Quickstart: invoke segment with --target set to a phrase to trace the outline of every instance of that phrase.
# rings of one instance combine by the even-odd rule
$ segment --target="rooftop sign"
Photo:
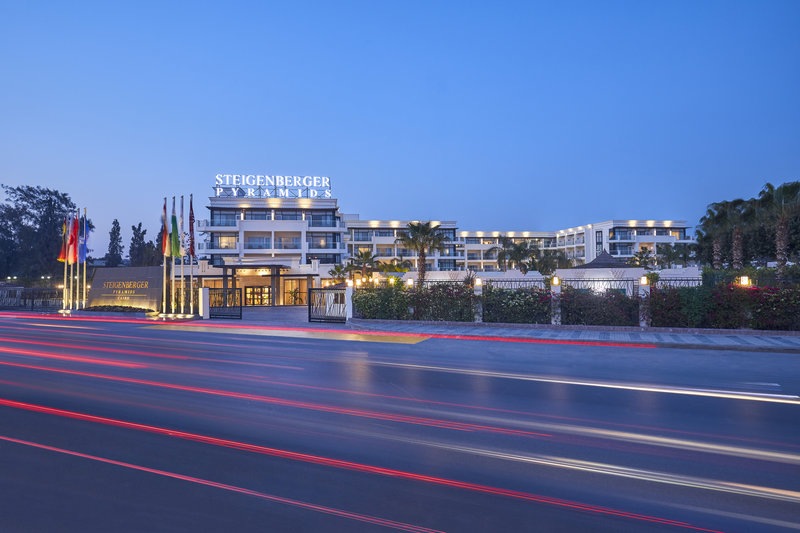
[[[329,177],[260,175],[228,174],[216,174],[214,188],[216,197],[275,198],[332,198],[330,181]]]

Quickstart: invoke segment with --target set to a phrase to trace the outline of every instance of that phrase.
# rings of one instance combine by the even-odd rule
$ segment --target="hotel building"
[[[340,213],[337,201],[332,195],[328,177],[217,175],[213,196],[209,198],[209,220],[199,220],[197,229],[203,236],[198,243],[198,274],[207,286],[242,286],[245,305],[274,305],[304,303],[307,289],[330,277],[327,271],[337,264],[346,264],[352,255],[368,250],[380,261],[410,261],[414,270],[417,266],[417,254],[394,242],[409,220],[360,220],[358,215]],[[449,239],[442,251],[434,251],[426,258],[429,271],[465,271],[487,272],[499,270],[496,251],[501,236],[517,241],[527,240],[543,251],[562,252],[577,265],[589,262],[605,249],[613,256],[626,259],[645,247],[655,253],[658,244],[694,243],[685,221],[653,220],[610,220],[554,231],[462,231],[455,221],[433,221]]]

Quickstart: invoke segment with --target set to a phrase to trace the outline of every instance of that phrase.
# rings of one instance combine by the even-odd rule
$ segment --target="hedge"
[[[622,291],[611,289],[601,293],[564,287],[561,294],[561,323],[567,325],[639,326],[639,298],[626,296]]]
[[[748,328],[766,330],[800,330],[800,288],[744,287],[730,285],[713,287],[708,286],[664,289],[653,288],[647,301],[647,312],[651,326],[670,327],[700,327],[729,329]]]
[[[474,322],[477,299],[471,287],[462,283],[437,283],[406,290],[402,285],[357,290],[353,297],[354,311],[360,318],[405,320],[409,319],[431,321],[457,321]]]
[[[488,283],[483,290],[483,322],[549,324],[551,320],[551,298],[550,291],[545,289],[531,288],[505,289],[493,287]]]

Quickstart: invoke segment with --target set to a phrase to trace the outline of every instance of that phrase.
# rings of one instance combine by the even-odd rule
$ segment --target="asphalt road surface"
[[[149,532],[153,531],[298,532],[408,531],[487,532],[589,531],[593,532],[792,531],[800,530],[800,355],[613,346],[468,340],[348,332],[253,328],[232,322],[155,325],[151,322],[66,319],[0,313],[0,532]]]

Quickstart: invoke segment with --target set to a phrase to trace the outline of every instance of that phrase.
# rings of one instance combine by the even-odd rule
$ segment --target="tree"
[[[418,255],[418,281],[421,285],[425,281],[427,250],[433,250],[444,251],[444,244],[450,239],[447,235],[441,232],[438,225],[434,225],[429,221],[427,222],[412,222],[408,223],[407,228],[396,238],[395,242],[409,249],[416,251]]]
[[[663,244],[659,243],[657,246],[657,263],[666,267],[667,268],[672,268],[673,264],[679,262],[681,258],[681,251],[678,247],[671,244]]]
[[[629,263],[636,266],[642,267],[646,269],[651,269],[655,259],[651,252],[649,248],[641,248],[640,250],[634,253],[633,257],[629,259]]]
[[[119,221],[114,218],[109,235],[109,240],[108,251],[104,258],[105,260],[106,266],[115,267],[122,263],[122,258],[123,248]]]
[[[377,263],[377,259],[370,250],[363,250],[358,252],[355,256],[351,258],[351,264],[358,269],[360,269],[362,278],[367,278],[368,273],[376,267]]]
[[[338,264],[328,271],[328,273],[335,281],[339,283],[344,282],[348,274],[348,268]]]
[[[413,266],[412,262],[408,260],[404,260],[392,259],[391,261],[385,262],[379,262],[377,266],[378,270],[385,273],[392,272],[406,272]]]
[[[759,194],[758,203],[764,209],[765,217],[774,226],[775,244],[775,256],[780,275],[784,272],[788,258],[790,225],[790,220],[800,215],[800,182],[791,182],[783,184],[776,188],[771,183],[767,183],[764,188]]]
[[[496,252],[498,265],[504,272],[509,267],[518,269],[524,274],[530,270],[535,269],[536,262],[535,258],[539,248],[525,240],[517,242],[510,238],[504,236],[499,238],[499,242],[500,246],[496,246],[489,249],[488,252]]]
[[[540,254],[536,260],[536,268],[543,276],[548,276],[554,273],[556,269],[569,268],[572,266],[572,262],[563,251],[545,251]]]
[[[142,228],[142,224],[140,221],[137,226],[131,226],[132,231],[132,235],[129,247],[129,258],[131,266],[144,266],[145,260],[145,254],[146,244],[145,237],[147,230]]]
[[[0,276],[16,275],[29,278],[36,278],[49,275],[54,276],[63,271],[63,265],[57,261],[61,244],[61,228],[67,214],[74,213],[75,206],[68,194],[38,186],[23,186],[13,187],[1,185],[9,203],[0,204]],[[91,230],[94,226],[89,220],[88,226]]]

